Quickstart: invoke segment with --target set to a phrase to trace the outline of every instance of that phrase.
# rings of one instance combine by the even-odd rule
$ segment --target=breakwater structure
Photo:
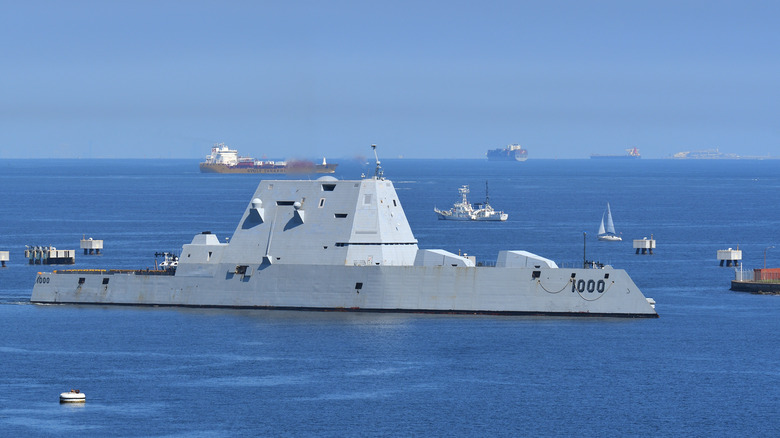
[[[80,247],[83,251],[84,255],[91,255],[93,254],[100,255],[101,251],[103,248],[103,240],[95,240],[91,237],[87,239],[83,237],[80,242]]]
[[[747,292],[759,294],[780,294],[780,268],[759,268],[751,270],[735,270],[735,278],[731,283],[731,290],[736,291]]]
[[[75,264],[75,250],[58,250],[52,246],[35,246],[27,245],[25,251],[25,258],[27,258],[30,264],[48,265],[51,264]]]

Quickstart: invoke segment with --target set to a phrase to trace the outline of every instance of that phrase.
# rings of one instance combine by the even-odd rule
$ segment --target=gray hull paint
[[[62,303],[272,308],[290,309],[507,314],[544,314],[641,317],[658,317],[655,311],[625,271],[612,269],[546,269],[475,267],[434,267],[330,266],[270,265],[247,276],[232,273],[229,266],[223,265],[216,276],[208,277],[193,277],[146,275],[127,273],[72,272],[52,275],[48,273],[40,273],[30,300],[35,303]],[[578,280],[597,282],[604,279],[604,292],[577,291]],[[539,278],[534,278],[533,271],[540,272]]]
[[[35,303],[65,303],[263,308],[410,312],[542,314],[569,315],[658,316],[626,272],[608,267],[601,269],[561,269],[552,261],[525,251],[500,251],[494,267],[476,266],[474,260],[439,249],[419,249],[392,182],[384,180],[378,167],[376,177],[345,182],[331,177],[309,180],[260,181],[228,243],[224,243],[208,231],[195,236],[191,243],[183,245],[174,276],[163,272],[72,270],[39,273],[30,300]]]

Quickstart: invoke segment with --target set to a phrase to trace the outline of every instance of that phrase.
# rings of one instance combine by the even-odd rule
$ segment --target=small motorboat
[[[68,392],[64,392],[60,394],[60,403],[84,403],[86,400],[85,394],[80,392],[80,390],[76,389],[72,389]]]

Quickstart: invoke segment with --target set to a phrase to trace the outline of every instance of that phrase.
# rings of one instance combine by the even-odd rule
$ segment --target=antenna
[[[588,263],[587,260],[586,253],[586,249],[587,233],[583,231],[583,268],[587,268]]]
[[[381,164],[376,151],[376,146],[377,145],[373,144],[371,146],[374,153],[376,162],[375,179],[380,179],[380,180],[384,179],[383,176],[383,172],[380,165]]]

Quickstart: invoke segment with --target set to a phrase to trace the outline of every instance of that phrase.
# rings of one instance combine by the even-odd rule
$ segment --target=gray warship
[[[377,157],[375,175],[358,180],[340,180],[328,175],[315,180],[262,180],[248,202],[229,243],[223,243],[211,232],[198,233],[189,244],[184,244],[177,265],[157,270],[59,270],[37,273],[30,302],[40,304],[99,304],[247,308],[296,310],[483,314],[657,317],[653,300],[646,298],[624,270],[596,264],[582,268],[561,268],[553,261],[525,251],[499,251],[495,266],[484,266],[473,259],[439,249],[419,249],[392,182],[385,179]]]

